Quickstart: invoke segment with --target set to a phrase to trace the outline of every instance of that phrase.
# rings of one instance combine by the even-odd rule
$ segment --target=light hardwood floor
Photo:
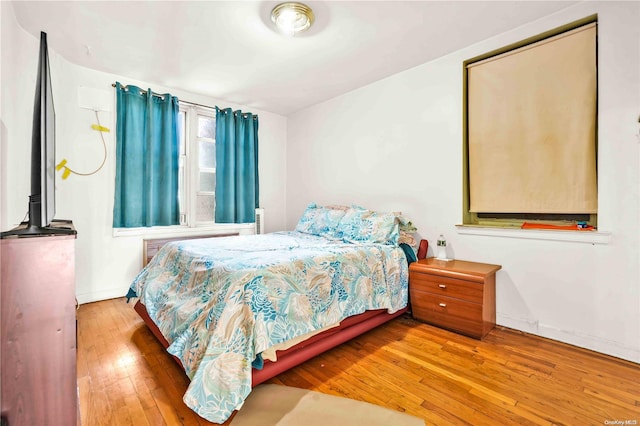
[[[640,365],[501,327],[494,329],[482,342],[417,322],[405,315],[363,335],[272,379],[269,383],[283,384],[369,402],[424,418],[427,425],[527,425],[595,425],[640,423]],[[211,425],[186,407],[181,398],[188,384],[187,377],[156,340],[130,305],[122,298],[80,305],[78,312],[78,378],[81,418],[83,426],[102,425]]]

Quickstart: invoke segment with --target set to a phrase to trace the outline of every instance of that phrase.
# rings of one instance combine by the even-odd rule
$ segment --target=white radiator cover
[[[255,211],[255,234],[264,234],[264,209],[262,208],[257,208]]]

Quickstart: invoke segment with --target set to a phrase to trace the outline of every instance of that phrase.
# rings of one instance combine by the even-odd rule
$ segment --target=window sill
[[[252,234],[255,233],[255,223],[248,223],[246,224],[220,224],[197,226],[193,227],[183,226],[155,227],[145,228],[113,228],[113,237],[134,237],[132,236],[147,238],[164,238],[185,236],[198,235],[214,235],[218,233],[225,233],[236,232],[242,235]]]
[[[611,239],[611,233],[600,231],[583,231],[561,230],[540,230],[513,228],[486,227],[470,225],[456,225],[458,234],[467,235],[475,235],[523,239],[561,241],[595,244],[609,244]]]

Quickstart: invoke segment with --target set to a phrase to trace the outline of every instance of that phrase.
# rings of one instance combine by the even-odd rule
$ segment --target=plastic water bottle
[[[437,245],[436,252],[436,258],[440,260],[447,260],[447,256],[446,247],[447,244],[445,239],[443,235],[441,234],[438,239],[437,242],[436,247]]]

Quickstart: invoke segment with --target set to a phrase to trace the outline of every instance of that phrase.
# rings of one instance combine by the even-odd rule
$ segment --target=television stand
[[[1,233],[0,239],[3,239],[11,237],[36,237],[43,236],[66,235],[76,235],[77,233],[71,220],[55,219],[46,227],[30,226],[28,222],[23,222],[14,229]]]
[[[9,426],[28,425],[78,425],[77,350],[75,267],[76,235],[56,235],[45,238],[8,238],[0,240],[0,289],[2,296],[0,303],[0,337],[2,417],[6,419]]]

